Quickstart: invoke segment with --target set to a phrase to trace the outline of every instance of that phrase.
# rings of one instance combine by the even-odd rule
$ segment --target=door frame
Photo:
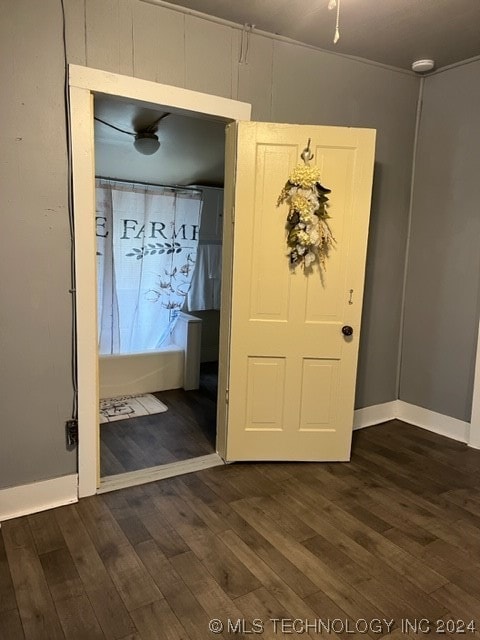
[[[251,105],[247,103],[82,66],[69,64],[69,107],[72,159],[73,205],[75,232],[76,324],[78,399],[78,495],[82,497],[97,494],[99,477],[98,405],[99,397],[96,258],[95,210],[94,117],[94,94],[99,93],[134,100],[147,106],[162,106],[188,115],[192,112],[216,118],[226,123],[237,120],[251,120]],[[224,434],[217,434],[217,448],[224,439]]]

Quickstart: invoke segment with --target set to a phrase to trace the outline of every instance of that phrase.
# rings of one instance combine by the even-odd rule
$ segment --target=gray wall
[[[38,3],[12,0],[0,3],[0,76],[3,89],[0,93],[0,141],[2,157],[0,163],[1,224],[0,245],[0,390],[1,395],[0,460],[0,487],[72,473],[76,466],[76,453],[65,451],[64,422],[70,415],[72,402],[70,337],[71,329],[69,258],[70,241],[67,208],[67,190],[61,18],[56,2]]]
[[[396,393],[396,370],[411,161],[418,79],[407,74],[254,35],[250,42],[248,64],[239,65],[240,31],[134,0],[66,0],[68,61],[253,103],[253,119],[373,127],[378,130],[377,162],[368,260],[363,333],[360,357],[357,407],[394,400]],[[70,359],[69,235],[68,230],[60,0],[4,0],[0,6],[0,74],[5,91],[1,91],[3,161],[0,165],[0,189],[2,196],[0,268],[2,272],[0,351],[2,355],[2,445],[0,455],[0,488],[75,472],[76,456],[64,448],[64,421],[69,417],[71,404]]]
[[[425,79],[423,107],[419,134],[408,270],[400,394],[402,400],[466,421],[470,421],[476,343],[478,327],[480,271],[480,190],[479,167],[480,132],[480,60],[463,66],[451,69]]]

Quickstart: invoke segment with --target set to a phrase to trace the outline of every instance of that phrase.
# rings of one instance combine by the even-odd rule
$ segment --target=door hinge
[[[78,420],[76,419],[66,420],[65,426],[66,428],[66,443],[67,449],[71,450],[71,449],[75,448],[78,444]]]
[[[228,404],[229,404],[229,389],[226,389],[225,394],[225,403]]]

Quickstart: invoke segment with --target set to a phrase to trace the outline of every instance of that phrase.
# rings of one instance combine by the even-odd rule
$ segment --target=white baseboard
[[[354,430],[376,425],[394,419],[398,419],[413,425],[463,443],[469,443],[470,423],[465,422],[430,410],[399,400],[359,409],[354,412]]]
[[[397,410],[396,406],[398,401],[393,401],[385,403],[355,410],[354,415],[354,420],[353,429],[355,430],[379,424],[396,418]]]
[[[408,423],[449,438],[465,443],[469,442],[470,423],[466,422],[399,400],[397,407],[397,418]]]
[[[78,474],[74,474],[48,480],[4,489],[0,489],[0,521],[6,520],[46,510],[78,501]]]

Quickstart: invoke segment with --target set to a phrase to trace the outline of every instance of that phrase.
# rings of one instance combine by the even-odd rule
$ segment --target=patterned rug
[[[166,412],[168,407],[151,394],[140,394],[138,395],[126,395],[115,398],[104,399],[100,399],[99,424],[120,420],[134,418],[142,416]]]

